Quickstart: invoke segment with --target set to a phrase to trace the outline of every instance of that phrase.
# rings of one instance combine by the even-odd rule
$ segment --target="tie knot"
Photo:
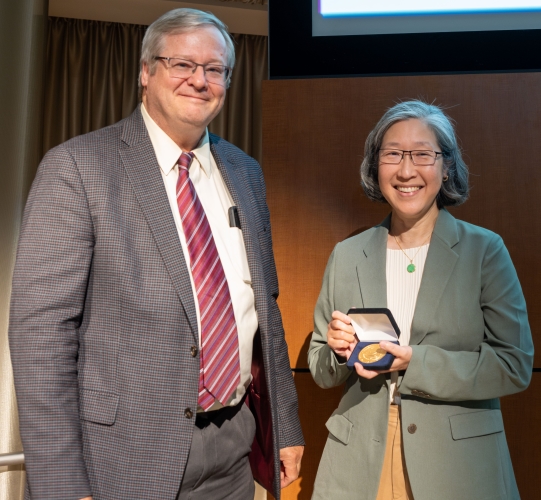
[[[193,152],[183,152],[180,157],[178,161],[179,166],[184,169],[189,170],[189,169],[194,157],[195,156]]]

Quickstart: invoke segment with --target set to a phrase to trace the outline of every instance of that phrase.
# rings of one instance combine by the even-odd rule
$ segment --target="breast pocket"
[[[251,276],[248,264],[247,254],[241,229],[234,227],[230,227],[228,232],[229,238],[228,244],[229,248],[228,253],[231,259],[233,266],[243,281],[248,284],[251,284]]]

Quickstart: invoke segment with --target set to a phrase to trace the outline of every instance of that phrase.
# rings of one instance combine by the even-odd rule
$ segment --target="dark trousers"
[[[236,406],[197,415],[191,447],[183,479],[177,500],[253,500],[255,489],[253,478],[248,459],[255,433],[255,420],[247,406],[243,402]]]

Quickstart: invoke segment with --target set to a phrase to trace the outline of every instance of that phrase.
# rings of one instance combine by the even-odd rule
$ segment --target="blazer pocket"
[[[353,425],[347,418],[340,414],[333,414],[327,421],[325,425],[329,432],[333,436],[342,443],[347,445],[349,442],[351,432]]]
[[[502,415],[500,410],[494,409],[455,415],[449,417],[450,421],[452,436],[454,440],[458,440],[493,434],[504,431],[503,420]]]
[[[119,396],[113,393],[88,389],[81,389],[79,405],[80,419],[96,423],[107,425],[112,425],[115,421],[119,400]]]

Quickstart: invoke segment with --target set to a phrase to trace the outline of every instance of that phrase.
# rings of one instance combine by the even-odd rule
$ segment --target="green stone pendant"
[[[413,273],[414,272],[416,268],[414,264],[412,263],[411,263],[407,266],[407,270],[409,273]]]

